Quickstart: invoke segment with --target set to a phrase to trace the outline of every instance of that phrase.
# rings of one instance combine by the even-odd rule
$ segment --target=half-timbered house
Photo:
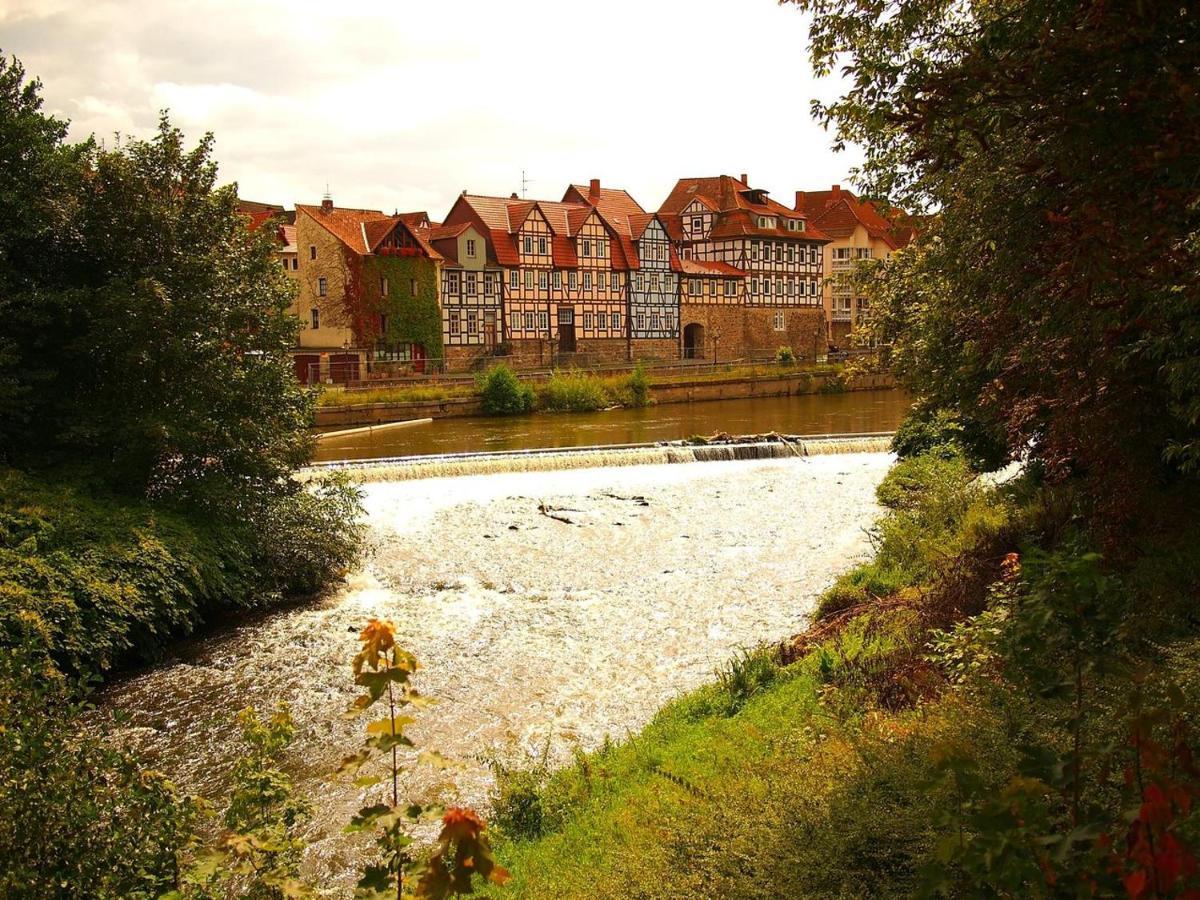
[[[481,359],[495,354],[503,342],[502,280],[505,272],[491,253],[484,229],[471,221],[432,228],[430,241],[443,258],[441,293],[442,338],[447,370],[458,371],[470,369]]]
[[[809,223],[806,214],[773,201],[765,189],[750,187],[746,175],[680,179],[659,210],[683,262],[724,264],[745,274],[731,286],[722,281],[718,301],[704,304],[681,300],[681,315],[691,321],[683,321],[685,353],[707,355],[712,335],[719,332],[726,353],[736,356],[768,355],[786,344],[798,355],[812,357],[825,350],[825,322],[821,307],[822,251],[829,238]],[[693,335],[706,334],[705,342],[688,341],[689,324]],[[736,290],[736,303],[729,301],[726,290]]]
[[[588,185],[571,185],[564,196],[564,202],[584,203],[596,207],[619,236],[623,253],[628,264],[626,279],[631,354],[634,359],[675,359],[680,354],[678,272],[678,261],[662,222],[653,214],[647,213],[626,190],[602,187],[598,179],[592,179]]]
[[[488,255],[502,269],[501,290],[503,337],[517,365],[547,365],[574,359],[578,355],[591,360],[624,359],[628,357],[627,298],[624,282],[629,265],[618,235],[595,207],[585,204],[483,196],[463,193],[448,213],[442,228],[471,224],[486,238]]]

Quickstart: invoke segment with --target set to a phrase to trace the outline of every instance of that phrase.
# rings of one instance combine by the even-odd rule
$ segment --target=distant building
[[[564,196],[564,202],[584,203],[596,207],[619,236],[623,255],[628,266],[624,273],[628,307],[631,359],[676,359],[680,355],[678,259],[662,221],[655,214],[647,213],[626,190],[602,187],[598,179],[592,179],[588,185],[571,185]]]
[[[868,300],[855,291],[851,278],[855,265],[860,261],[885,259],[910,241],[913,233],[907,217],[899,210],[888,210],[886,215],[881,213],[873,203],[861,200],[849,190],[834,184],[829,191],[796,191],[796,210],[805,213],[811,222],[832,240],[824,247],[824,264],[827,275],[822,287],[822,300],[828,324],[830,342],[843,350],[849,345],[851,333],[861,321],[868,308]]]
[[[683,356],[691,358],[768,356],[786,344],[799,356],[812,358],[826,349],[824,316],[821,308],[822,248],[830,239],[809,223],[806,212],[790,209],[770,199],[766,190],[749,186],[747,177],[722,176],[680,179],[658,212],[677,248],[685,282],[680,294]]]
[[[446,216],[442,230],[470,224],[486,243],[488,265],[501,271],[502,340],[516,365],[524,366],[556,364],[572,360],[597,361],[629,358],[626,308],[625,274],[630,269],[619,234],[595,207],[582,203],[524,200],[514,195],[508,198],[462,193]]]
[[[440,255],[430,241],[432,224],[425,212],[388,215],[376,210],[338,208],[327,198],[320,206],[296,205],[295,236],[298,293],[293,310],[302,323],[296,355],[298,376],[305,382],[318,380],[342,383],[364,380],[381,363],[420,372],[442,359],[442,318],[439,305]]]

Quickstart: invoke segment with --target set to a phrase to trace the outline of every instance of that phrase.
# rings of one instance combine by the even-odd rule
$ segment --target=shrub
[[[759,693],[774,681],[779,671],[779,660],[777,647],[762,647],[752,650],[742,649],[716,671],[717,683],[727,697],[726,715],[732,715],[742,708],[749,699]]]
[[[901,458],[930,453],[940,455],[963,454],[976,470],[987,471],[999,467],[1004,461],[1005,449],[1002,441],[988,432],[979,424],[968,421],[961,415],[945,409],[935,409],[919,403],[911,409],[897,429],[892,442],[892,449]]]
[[[176,885],[176,853],[189,840],[197,809],[189,800],[179,797],[163,775],[141,768],[134,756],[113,748],[102,730],[96,734],[78,724],[87,709],[43,652],[26,645],[0,654],[0,849],[0,895],[11,899],[78,896],[149,898],[160,896]]]
[[[600,381],[593,376],[578,372],[564,373],[556,370],[548,382],[540,388],[540,405],[547,410],[584,412],[600,410],[613,404]]]
[[[793,366],[796,362],[796,358],[791,346],[780,346],[775,355],[776,363],[782,366]]]
[[[530,412],[533,408],[534,394],[532,387],[521,382],[510,367],[501,363],[479,377],[478,388],[482,403],[482,410],[487,415],[512,415]]]
[[[643,363],[638,362],[628,380],[627,386],[630,397],[629,405],[635,407],[644,407],[649,403],[650,389],[650,383]]]

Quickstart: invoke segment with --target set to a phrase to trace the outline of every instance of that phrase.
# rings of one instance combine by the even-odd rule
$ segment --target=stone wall
[[[632,341],[632,358],[636,360],[657,361],[673,361],[679,359],[681,354],[679,341],[674,338],[639,338]]]
[[[824,311],[819,308],[790,308],[750,307],[727,305],[689,304],[681,305],[681,330],[692,324],[698,324],[704,328],[704,346],[702,358],[724,360],[751,357],[770,357],[782,346],[790,346],[798,358],[812,360],[826,350]],[[776,312],[782,312],[784,328],[776,329]]]

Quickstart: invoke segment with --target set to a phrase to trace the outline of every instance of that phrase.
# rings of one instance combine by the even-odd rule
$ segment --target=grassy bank
[[[1164,507],[1160,532],[1140,560],[1108,573],[1071,537],[1061,491],[1043,486],[1034,472],[1003,486],[982,484],[956,454],[937,452],[901,462],[878,490],[888,510],[875,531],[876,558],[846,575],[825,595],[813,629],[784,646],[731,661],[714,682],[668,705],[639,735],[579,758],[568,770],[500,772],[495,816],[501,861],[514,873],[514,883],[494,896],[547,897],[639,896],[834,897],[945,895],[1059,896],[1054,884],[1094,883],[1101,895],[1146,867],[1124,838],[1138,827],[1159,828],[1159,841],[1196,841],[1200,825],[1189,799],[1198,788],[1185,734],[1200,709],[1200,624],[1184,611],[1200,589],[1196,526],[1171,532],[1188,505],[1177,498]],[[1155,783],[1182,798],[1151,825],[1139,818]],[[1088,662],[1098,643],[1108,652],[1102,662]],[[1140,613],[1153,598],[1157,614]]]
[[[594,373],[583,370],[555,371],[548,379],[520,379],[535,388],[539,397],[539,409],[597,409],[615,405],[630,405],[628,385],[632,372],[608,374]],[[425,383],[350,390],[329,387],[318,394],[318,407],[341,407],[382,403],[437,402],[478,397],[481,390],[480,383],[442,384],[435,381]],[[694,383],[751,380],[800,374],[817,375],[839,375],[847,370],[842,364],[784,365],[765,363],[724,368],[698,366],[693,369],[656,372],[652,369],[645,369],[646,382],[650,387]],[[569,407],[550,405],[557,399],[569,393],[590,398],[583,406]],[[593,402],[602,402],[601,406],[588,406]]]
[[[9,647],[31,642],[48,650],[59,663],[74,672],[103,672],[120,664],[156,658],[171,642],[222,611],[267,605],[285,595],[314,592],[354,558],[358,537],[355,493],[343,484],[276,498],[261,510],[244,509],[240,517],[145,501],[112,492],[77,471],[39,477],[0,467],[0,642]]]

